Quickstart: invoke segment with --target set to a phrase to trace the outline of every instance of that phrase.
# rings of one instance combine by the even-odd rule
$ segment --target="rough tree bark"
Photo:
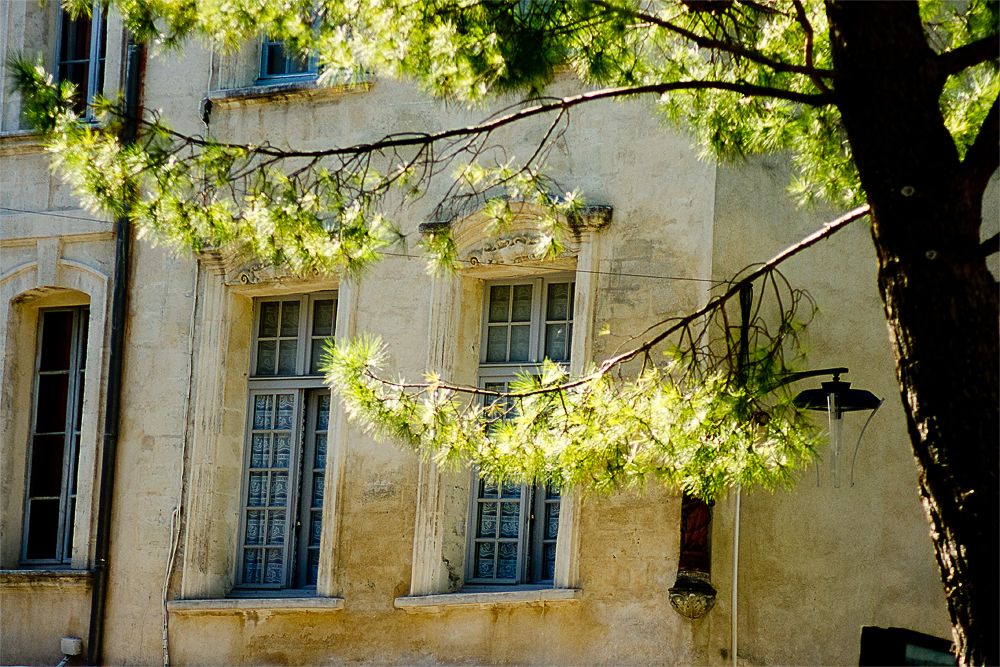
[[[872,234],[879,262],[878,281],[897,361],[897,373],[919,475],[920,492],[928,518],[951,616],[956,651],[961,664],[999,664],[996,630],[1000,627],[998,571],[998,446],[1000,442],[998,296],[997,282],[988,271],[980,244],[981,206],[986,185],[998,165],[997,103],[993,107],[975,144],[962,162],[937,104],[945,76],[942,60],[928,46],[915,3],[880,3],[827,2],[835,68],[837,100],[872,212]]]

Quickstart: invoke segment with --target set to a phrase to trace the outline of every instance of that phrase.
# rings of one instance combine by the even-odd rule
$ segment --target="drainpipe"
[[[111,339],[103,442],[101,458],[101,472],[97,513],[97,538],[95,554],[89,636],[87,651],[87,664],[95,667],[103,662],[103,643],[109,570],[110,539],[120,413],[122,366],[127,309],[128,275],[131,256],[131,241],[132,225],[127,209],[118,219],[116,227],[116,258],[111,310]],[[121,138],[124,146],[135,142],[139,109],[142,51],[130,35],[127,46],[125,88],[125,118]]]

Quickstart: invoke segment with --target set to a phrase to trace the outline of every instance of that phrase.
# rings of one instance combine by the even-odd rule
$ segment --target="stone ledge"
[[[395,599],[394,606],[409,613],[437,612],[456,607],[474,607],[485,608],[520,605],[531,606],[550,606],[576,603],[581,599],[583,591],[579,589],[539,589],[537,590],[523,590],[438,594],[434,595],[401,597]]]
[[[375,82],[374,76],[364,75],[356,77],[346,75],[336,77],[331,85],[319,85],[315,79],[268,83],[236,89],[224,89],[212,91],[206,97],[213,105],[223,109],[235,108],[298,99],[306,100],[353,92],[361,92],[369,90]]]
[[[88,570],[72,570],[66,569],[54,570],[34,569],[8,570],[0,570],[0,588],[8,589],[15,588],[74,588],[91,589],[93,574]]]
[[[167,612],[188,615],[218,615],[252,613],[292,612],[329,612],[341,610],[344,606],[344,598],[303,597],[301,598],[239,598],[175,600],[167,602]]]

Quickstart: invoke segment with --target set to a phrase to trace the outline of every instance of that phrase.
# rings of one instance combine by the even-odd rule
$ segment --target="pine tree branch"
[[[809,63],[805,66],[796,65],[771,58],[753,50],[725,41],[700,35],[669,21],[639,10],[627,10],[610,4],[602,0],[595,0],[595,4],[620,14],[625,14],[642,21],[647,22],[670,31],[692,42],[701,48],[720,51],[764,65],[778,72],[792,73],[805,75],[814,80],[820,77],[831,78],[835,76],[834,70],[815,68]],[[811,61],[811,42],[806,52]],[[822,85],[821,90],[827,91],[826,87]],[[811,25],[808,33],[811,37]]]
[[[1000,50],[1000,32],[950,51],[939,54],[936,59],[939,76],[946,77],[962,71],[970,67],[998,57]]]
[[[712,299],[702,308],[680,319],[671,320],[672,324],[666,329],[638,347],[606,359],[597,370],[583,377],[552,387],[548,387],[522,392],[498,392],[465,385],[454,385],[442,382],[403,384],[388,381],[366,372],[368,377],[384,385],[403,390],[415,390],[440,389],[462,394],[500,397],[525,398],[551,392],[562,392],[587,384],[604,376],[617,367],[641,355],[645,355],[670,336],[725,305],[732,298],[740,294],[742,289],[756,280],[776,270],[779,265],[806,249],[831,236],[851,223],[868,215],[870,211],[869,205],[864,205],[824,224],[821,228],[780,252],[772,258],[731,285],[726,292]]]
[[[684,81],[678,82],[608,88],[563,98],[557,98],[550,102],[536,105],[488,120],[480,124],[447,130],[436,133],[401,133],[387,136],[374,142],[344,147],[312,151],[284,150],[266,144],[258,146],[209,141],[199,136],[186,135],[173,130],[165,130],[172,138],[190,145],[205,147],[219,147],[286,159],[365,155],[393,149],[423,146],[446,140],[485,134],[532,117],[565,110],[591,102],[651,94],[663,95],[672,92],[688,90],[719,90],[739,93],[748,97],[768,97],[817,106],[833,103],[833,93],[810,94],[757,85],[719,81]],[[141,120],[145,126],[154,127],[157,123]]]

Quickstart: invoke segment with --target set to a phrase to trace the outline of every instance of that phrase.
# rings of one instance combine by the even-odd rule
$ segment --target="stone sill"
[[[297,598],[281,597],[272,598],[243,598],[176,600],[167,602],[167,612],[188,615],[217,615],[284,612],[331,612],[343,609],[345,599],[333,597],[301,597]]]
[[[222,109],[238,108],[247,106],[265,104],[289,100],[307,100],[333,96],[346,93],[368,91],[374,84],[375,80],[374,76],[368,75],[353,77],[349,74],[335,77],[332,85],[319,85],[315,79],[305,80],[269,82],[244,88],[215,90],[209,93],[207,98],[215,106]]]
[[[395,598],[394,606],[409,613],[438,612],[457,607],[471,607],[486,608],[523,605],[528,606],[550,606],[576,603],[581,599],[583,591],[579,589],[549,589],[456,593]]]
[[[88,590],[92,587],[93,573],[88,570],[50,569],[34,569],[12,570],[0,570],[0,589],[37,588],[76,588]]]

